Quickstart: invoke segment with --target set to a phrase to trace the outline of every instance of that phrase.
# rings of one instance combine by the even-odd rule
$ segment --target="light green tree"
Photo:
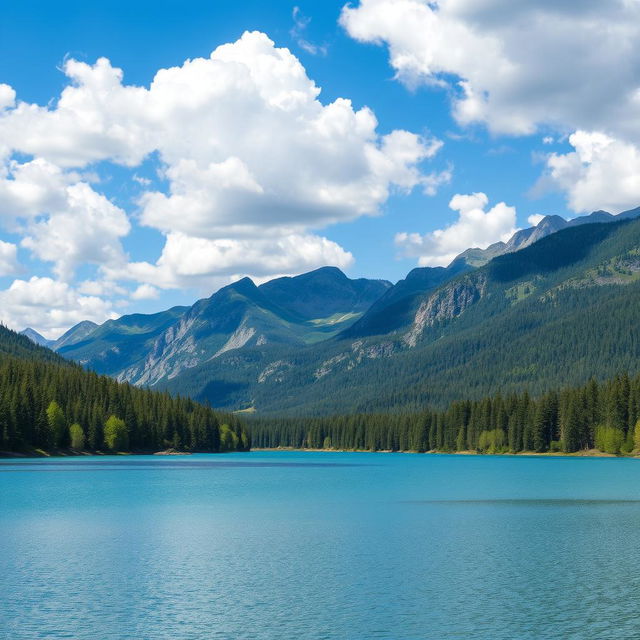
[[[634,449],[636,450],[640,450],[640,420],[638,420],[635,425],[634,432]]]
[[[222,424],[220,427],[220,452],[235,451],[237,448],[238,442],[238,438],[234,431],[226,424]]]
[[[484,452],[492,454],[501,452],[505,444],[504,432],[500,429],[493,429],[495,430],[484,431],[481,433],[478,442],[478,450]]]
[[[50,435],[50,440],[54,447],[59,447],[61,444],[66,431],[66,424],[64,414],[60,406],[56,401],[52,401],[49,405],[46,412]]]
[[[597,449],[604,452],[612,454],[619,454],[625,440],[623,430],[610,426],[600,426],[596,428],[595,435],[595,444]]]
[[[75,450],[82,451],[85,445],[85,436],[84,431],[78,423],[73,423],[69,428],[69,434],[70,438],[71,448]]]
[[[108,449],[115,451],[124,451],[128,449],[129,439],[128,429],[124,421],[114,415],[111,415],[105,424],[104,431],[104,442]]]

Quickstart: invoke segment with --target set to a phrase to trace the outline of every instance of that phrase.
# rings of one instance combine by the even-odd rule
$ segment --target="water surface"
[[[550,458],[344,453],[255,452],[242,454],[171,457],[112,457],[41,460],[0,460],[0,637],[15,640],[26,638],[123,639],[386,639],[640,638],[637,616],[640,590],[640,461],[626,459]]]

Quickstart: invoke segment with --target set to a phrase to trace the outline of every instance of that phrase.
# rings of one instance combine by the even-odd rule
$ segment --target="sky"
[[[17,330],[30,326],[52,339],[82,319],[100,322],[128,313],[149,313],[197,300],[244,275],[260,282],[329,265],[339,266],[350,276],[399,280],[413,267],[446,265],[468,246],[486,247],[551,214],[573,217],[601,209],[616,213],[640,205],[640,0],[518,0],[398,0],[230,2],[124,1],[51,3],[26,0],[0,5],[0,321]]]

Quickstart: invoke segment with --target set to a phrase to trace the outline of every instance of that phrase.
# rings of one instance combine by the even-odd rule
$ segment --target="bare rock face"
[[[251,338],[255,335],[256,331],[253,327],[246,326],[244,321],[240,326],[231,336],[225,344],[215,353],[213,357],[217,357],[228,351],[241,348],[247,344]]]
[[[484,296],[486,288],[486,279],[484,275],[475,275],[462,278],[437,291],[420,304],[415,316],[413,326],[404,339],[405,343],[412,348],[416,345],[425,328],[433,326],[439,322],[451,320],[461,315],[467,309],[478,301]]]
[[[285,374],[294,366],[289,362],[284,360],[279,360],[269,364],[259,375],[257,380],[259,384],[264,383],[269,380],[275,382],[280,383],[284,381]]]

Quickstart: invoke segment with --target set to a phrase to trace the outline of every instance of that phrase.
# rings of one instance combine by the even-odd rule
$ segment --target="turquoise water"
[[[640,602],[640,461],[620,459],[553,458],[346,453],[253,452],[249,454],[0,461],[0,633],[2,638],[137,639],[403,639],[640,638],[637,609]]]

